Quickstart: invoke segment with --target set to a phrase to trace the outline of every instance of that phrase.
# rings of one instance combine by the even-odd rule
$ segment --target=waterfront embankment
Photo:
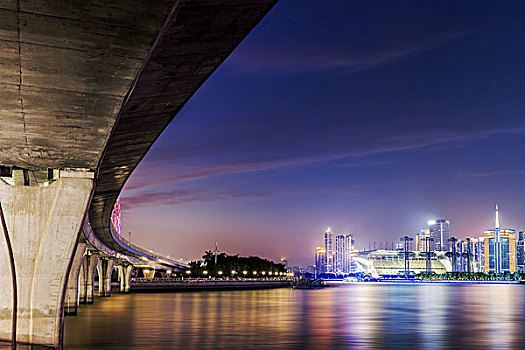
[[[291,281],[287,280],[266,280],[262,281],[258,280],[209,280],[187,280],[183,281],[179,280],[171,281],[164,281],[166,280],[157,281],[153,280],[149,281],[140,280],[131,282],[131,292],[157,292],[161,291],[166,292],[187,291],[208,290],[233,290],[256,289],[282,288],[291,286]]]

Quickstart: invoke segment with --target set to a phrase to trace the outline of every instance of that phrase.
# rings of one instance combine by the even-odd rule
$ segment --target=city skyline
[[[500,202],[508,225],[521,231],[525,202],[520,194],[525,190],[520,154],[525,153],[523,84],[525,52],[521,44],[525,4],[514,2],[424,4],[414,1],[392,6],[390,2],[357,3],[336,0],[331,7],[321,8],[313,1],[289,1],[279,3],[203,86],[161,136],[127,183],[121,197],[124,233],[131,231],[133,242],[171,256],[196,257],[218,240],[225,251],[278,259],[284,255],[295,264],[307,264],[318,233],[329,225],[341,231],[367,235],[366,241],[397,240],[400,234],[419,230],[429,218],[445,217],[451,220],[453,234],[461,237],[481,234],[492,222],[489,207]]]
[[[428,221],[428,228],[417,233],[401,237],[398,242],[385,242],[384,248],[381,241],[376,246],[376,241],[368,243],[368,250],[364,241],[362,250],[354,246],[354,237],[349,234],[338,234],[333,232],[330,227],[324,232],[324,247],[315,247],[314,264],[306,267],[293,266],[295,271],[341,278],[347,275],[356,278],[363,273],[374,278],[385,278],[398,277],[402,275],[408,278],[411,271],[416,273],[439,274],[464,272],[469,273],[506,274],[525,273],[524,253],[524,232],[520,231],[516,236],[516,230],[502,227],[498,203],[496,204],[493,227],[484,231],[482,236],[458,238],[451,235],[449,219],[436,219]],[[333,243],[335,236],[335,250]]]
[[[419,230],[414,230],[410,232],[400,232],[399,237],[406,235],[410,236],[427,235],[433,239],[431,226],[441,223],[447,223],[447,236],[443,238],[445,241],[454,236],[459,239],[472,238],[476,238],[481,237],[488,231],[500,228],[500,222],[503,222],[499,208],[499,204],[495,204],[496,210],[492,216],[493,227],[487,226],[487,228],[478,233],[470,234],[472,235],[465,234],[459,235],[454,233],[451,228],[452,224],[451,220],[441,217],[427,220],[427,226]],[[369,240],[367,241],[362,241],[361,245],[367,248],[369,243],[373,244],[378,243],[377,249],[379,249],[379,243],[397,243],[397,240],[388,241],[390,240]],[[353,237],[359,237],[359,233],[348,231],[339,231],[345,233],[339,233],[345,235],[350,235]],[[332,226],[328,226],[325,232],[331,232],[334,236],[339,234],[332,231]],[[516,229],[511,226],[507,225],[505,230],[523,231],[520,229]],[[431,250],[440,250],[439,247],[430,243]],[[418,246],[417,241],[413,241],[414,248]],[[450,247],[446,245],[444,251],[448,251]],[[420,242],[424,246],[425,242]],[[360,247],[356,246],[356,250]]]

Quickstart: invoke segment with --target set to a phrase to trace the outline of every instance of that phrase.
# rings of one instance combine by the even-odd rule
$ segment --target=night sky
[[[128,182],[122,194],[123,232],[132,231],[131,241],[164,254],[196,260],[218,240],[220,250],[243,255],[260,255],[274,260],[286,256],[290,264],[312,265],[314,247],[322,244],[323,234],[329,225],[335,233],[353,233],[358,250],[370,241],[398,241],[400,236],[423,229],[430,218],[450,218],[452,235],[459,237],[477,237],[493,225],[493,205],[499,202],[503,227],[525,229],[525,1],[342,1],[283,0],[276,6],[194,96],[157,141]]]

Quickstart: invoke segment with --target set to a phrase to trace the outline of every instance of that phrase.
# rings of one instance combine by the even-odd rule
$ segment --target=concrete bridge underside
[[[160,134],[195,92],[270,9],[277,0],[141,0],[132,2],[120,0],[85,1],[81,0],[0,0],[0,168],[23,169],[23,183],[0,181],[0,202],[4,207],[7,227],[14,253],[11,257],[6,250],[7,240],[0,234],[0,262],[2,286],[10,286],[9,263],[13,257],[18,285],[18,308],[12,308],[13,289],[0,288],[0,340],[10,340],[12,318],[17,319],[17,341],[60,347],[65,295],[71,270],[75,276],[83,276],[81,262],[73,263],[82,226],[89,223],[97,239],[109,249],[121,254],[137,255],[115,241],[110,229],[110,212],[126,180]]]

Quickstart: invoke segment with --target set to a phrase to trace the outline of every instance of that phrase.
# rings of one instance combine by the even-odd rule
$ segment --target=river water
[[[94,305],[80,306],[77,317],[67,317],[65,323],[64,349],[374,349],[525,349],[525,285],[385,284],[348,284],[320,290],[294,290],[290,289],[188,292],[181,293],[113,295],[109,298],[97,298]]]

